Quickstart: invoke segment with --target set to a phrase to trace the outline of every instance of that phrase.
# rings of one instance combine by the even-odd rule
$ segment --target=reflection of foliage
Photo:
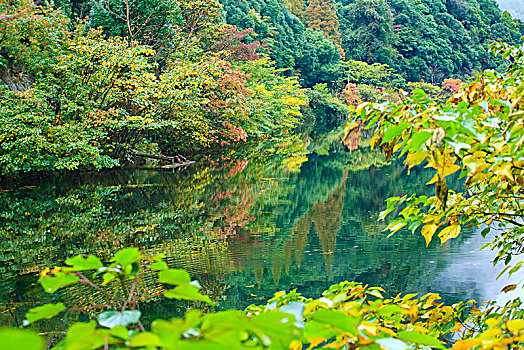
[[[22,254],[16,260],[29,259],[28,263],[46,263],[38,260],[38,256],[46,256],[54,260],[73,248],[85,251],[101,251],[113,246],[122,246],[130,242],[161,241],[168,238],[173,239],[181,236],[202,235],[210,228],[221,228],[226,221],[233,232],[240,223],[239,217],[251,218],[254,200],[260,206],[269,198],[281,196],[281,181],[292,175],[289,165],[297,160],[289,161],[300,154],[300,142],[282,142],[278,147],[265,151],[260,148],[252,150],[250,162],[243,156],[231,156],[229,160],[223,161],[224,168],[219,170],[220,166],[207,167],[202,164],[194,166],[189,173],[173,174],[153,171],[115,172],[107,174],[79,176],[64,182],[63,178],[57,177],[36,186],[15,185],[0,193],[0,210],[1,235],[10,239],[1,242],[2,249],[8,256]],[[269,223],[258,227],[272,227]],[[287,151],[283,148],[290,146],[294,148]],[[87,184],[76,186],[77,181]],[[31,272],[38,267],[32,265]],[[33,252],[28,256],[24,256],[28,252]]]
[[[326,270],[331,273],[332,264],[334,253],[336,246],[336,236],[341,226],[342,215],[346,185],[348,174],[345,170],[341,186],[333,194],[329,196],[327,202],[321,202],[311,208],[308,213],[311,217],[311,222],[313,223],[314,229],[319,238],[319,241],[322,248]],[[326,215],[326,213],[330,213],[330,215]]]
[[[311,126],[312,129],[310,133],[311,136],[322,140],[326,132],[337,128],[344,124],[347,120],[347,116],[349,112],[347,107],[339,98],[332,96],[328,89],[326,84],[316,84],[313,89],[308,90],[309,106],[304,109],[304,116],[314,121]]]
[[[400,164],[384,167],[385,159],[377,153],[363,150],[345,153],[332,146],[327,147],[328,153],[307,154],[304,143],[296,138],[247,150],[238,149],[208,162],[197,164],[182,173],[151,171],[115,172],[51,178],[33,187],[24,187],[25,180],[2,188],[13,188],[0,193],[0,220],[3,234],[13,239],[0,244],[2,259],[2,301],[13,305],[14,315],[21,315],[30,304],[20,304],[18,300],[41,300],[38,290],[31,286],[35,279],[30,275],[76,252],[96,252],[107,259],[114,249],[131,245],[140,246],[146,256],[165,252],[169,266],[183,267],[200,279],[205,287],[215,291],[211,295],[221,308],[243,305],[254,301],[252,285],[260,284],[257,296],[269,296],[277,286],[284,288],[293,282],[312,293],[320,293],[325,286],[325,270],[314,267],[331,266],[331,280],[353,279],[369,275],[377,285],[389,285],[393,292],[406,283],[406,274],[429,267],[419,254],[409,263],[400,255],[389,256],[390,264],[399,266],[398,271],[388,268],[385,261],[356,250],[340,253],[340,247],[346,244],[357,245],[368,251],[394,251],[395,243],[417,252],[424,249],[424,244],[416,237],[394,237],[387,242],[375,220],[385,197],[415,190],[419,185],[401,180],[406,173]],[[170,315],[169,303],[162,306]],[[2,318],[7,322],[15,322],[13,318]],[[148,307],[148,312],[155,313],[154,307]],[[321,146],[309,143],[314,150]],[[73,296],[59,295],[66,300]]]

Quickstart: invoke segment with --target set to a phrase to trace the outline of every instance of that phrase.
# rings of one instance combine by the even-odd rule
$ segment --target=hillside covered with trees
[[[395,0],[391,1],[377,0],[287,0],[282,3],[276,0],[236,1],[222,0],[224,17],[228,22],[243,29],[250,28],[257,34],[256,39],[266,42],[271,56],[280,67],[289,67],[300,73],[305,85],[310,86],[319,83],[335,83],[343,79],[343,70],[340,64],[344,59],[362,61],[370,64],[377,63],[386,64],[408,81],[424,81],[437,84],[448,78],[464,77],[486,68],[495,68],[501,63],[488,54],[487,46],[494,41],[505,41],[515,44],[524,33],[524,24],[501,11],[494,0],[455,0],[451,1],[437,0]]]
[[[516,43],[524,31],[524,23],[501,11],[493,0],[420,0],[356,0],[220,1],[182,0],[174,2],[163,0],[103,1],[59,0],[55,3],[34,5],[30,0],[6,1],[0,2],[0,101],[0,164],[3,174],[40,171],[94,169],[143,164],[137,154],[189,156],[251,140],[272,138],[286,133],[304,121],[312,125],[309,131],[313,136],[316,129],[337,127],[345,122],[349,105],[378,98],[386,90],[396,88],[411,90],[421,88],[444,99],[462,85],[462,80],[485,68],[503,69],[503,61],[489,54],[487,48],[493,41]]]

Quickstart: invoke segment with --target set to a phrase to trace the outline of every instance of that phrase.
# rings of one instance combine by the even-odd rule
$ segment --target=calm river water
[[[401,292],[440,292],[448,302],[472,298],[481,301],[495,297],[505,281],[494,282],[498,271],[490,264],[491,253],[477,250],[485,242],[476,231],[464,232],[459,238],[445,244],[434,242],[427,249],[422,236],[402,231],[388,239],[383,231],[388,222],[377,222],[378,213],[384,208],[387,196],[429,191],[424,184],[434,175],[426,169],[415,169],[409,177],[401,163],[387,164],[380,154],[369,151],[344,152],[325,145],[305,145],[303,141],[296,140],[227,154],[215,159],[204,159],[180,172],[160,170],[128,170],[27,179],[2,184],[0,188],[0,299],[2,303],[1,324],[15,324],[20,322],[28,308],[51,300],[79,304],[96,297],[77,291],[59,293],[55,296],[44,295],[36,282],[39,270],[61,264],[65,258],[81,253],[94,253],[108,260],[120,247],[137,246],[147,255],[164,252],[170,266],[186,268],[218,304],[218,308],[241,308],[253,303],[262,303],[276,291],[296,289],[304,295],[318,297],[330,284],[346,280],[354,280],[382,287],[391,295]],[[158,301],[146,307],[150,316],[176,314],[172,301]]]

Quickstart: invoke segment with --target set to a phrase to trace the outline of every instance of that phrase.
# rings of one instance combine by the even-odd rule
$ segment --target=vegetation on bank
[[[0,86],[0,165],[3,174],[32,171],[71,169],[101,169],[132,162],[134,151],[171,155],[194,153],[204,148],[228,145],[249,138],[262,138],[286,132],[296,125],[301,114],[300,107],[308,102],[296,78],[283,76],[268,60],[251,53],[243,46],[235,29],[219,20],[219,5],[213,2],[180,1],[164,12],[151,12],[149,22],[144,24],[152,33],[137,35],[131,26],[128,36],[109,36],[103,30],[119,28],[101,20],[115,21],[124,29],[126,24],[140,27],[131,16],[123,23],[113,8],[93,13],[93,20],[101,29],[92,29],[93,23],[72,23],[61,10],[49,5],[36,6],[30,1],[1,1],[0,6],[0,30],[3,34],[0,40],[1,69],[11,74],[6,85]],[[163,36],[161,30],[170,30]]]
[[[503,66],[503,62],[488,53],[487,46],[494,40],[516,43],[524,31],[522,22],[501,11],[491,0],[468,1],[386,1],[381,0],[337,1],[253,1],[245,2],[182,0],[174,2],[162,0],[105,1],[63,0],[35,5],[31,0],[2,1],[0,5],[0,127],[0,164],[3,176],[26,172],[80,169],[98,169],[142,163],[136,154],[190,155],[252,139],[266,139],[287,133],[303,119],[329,127],[339,126],[346,118],[347,106],[375,100],[386,90],[402,88],[408,91],[420,88],[444,101],[462,85],[462,80],[482,69]]]

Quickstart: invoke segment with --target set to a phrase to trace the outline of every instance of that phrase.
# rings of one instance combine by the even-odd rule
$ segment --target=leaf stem
[[[124,301],[120,298],[110,293],[106,290],[96,285],[88,279],[80,272],[75,272],[76,275],[82,279],[79,282],[87,285],[108,296],[113,299],[115,298],[120,301]]]

